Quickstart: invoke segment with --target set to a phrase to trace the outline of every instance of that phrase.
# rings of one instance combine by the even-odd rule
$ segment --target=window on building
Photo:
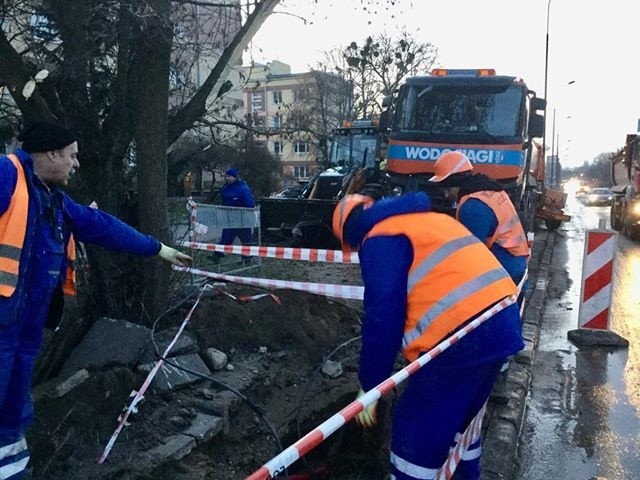
[[[273,118],[273,127],[276,128],[282,128],[283,126],[283,117],[280,115],[275,115]]]
[[[308,178],[309,176],[309,166],[305,165],[301,166],[294,166],[294,177],[299,179],[304,178]]]
[[[308,96],[309,91],[307,90],[309,89],[298,89],[293,91],[294,97],[294,102],[301,102],[305,100]]]
[[[282,97],[282,91],[273,91],[273,103],[275,104],[279,104],[283,102]]]
[[[252,93],[251,96],[251,106],[252,112],[262,112],[264,109],[264,97],[262,92],[258,92],[260,93]]]
[[[275,154],[282,154],[284,149],[283,146],[283,142],[277,141],[276,140],[273,144],[273,150]]]
[[[309,143],[307,142],[301,142],[299,141],[294,143],[294,152],[298,154],[304,154],[309,152]]]
[[[263,127],[265,124],[265,119],[264,117],[254,116],[254,126],[259,127]]]

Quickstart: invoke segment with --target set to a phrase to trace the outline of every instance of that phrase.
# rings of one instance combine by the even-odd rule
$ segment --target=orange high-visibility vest
[[[430,212],[399,215],[387,218],[375,225],[365,238],[402,235],[408,238],[413,247],[414,257],[408,274],[407,307],[403,341],[403,355],[410,361],[415,360],[421,353],[429,350],[484,310],[506,297],[516,294],[517,288],[508,274],[489,250],[461,224],[448,215]]]
[[[17,169],[17,179],[16,186],[7,211],[0,218],[0,296],[9,297],[13,294],[17,286],[18,282],[20,260],[27,227],[29,193],[24,170],[18,158],[14,155],[7,155]],[[73,265],[75,258],[75,243],[72,235],[67,245],[67,270],[63,290],[67,295],[75,295],[75,273]]]
[[[514,256],[529,256],[529,248],[526,236],[520,220],[511,200],[505,191],[479,191],[464,196],[459,203],[457,213],[468,199],[475,198],[481,201],[490,207],[496,216],[498,221],[498,225],[492,237],[486,239],[486,245],[490,248],[495,243],[507,250]]]

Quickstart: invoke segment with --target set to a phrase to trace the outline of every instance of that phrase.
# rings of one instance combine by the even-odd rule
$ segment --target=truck
[[[544,193],[542,153],[534,140],[543,137],[545,100],[538,97],[519,77],[497,75],[494,69],[471,69],[457,70],[437,68],[428,75],[409,77],[394,94],[384,98],[383,105],[387,109],[382,117],[388,140],[387,151],[382,184],[396,194],[424,189],[431,197],[434,210],[450,213],[455,212],[455,205],[446,200],[439,185],[428,180],[434,174],[434,164],[440,155],[451,150],[462,151],[474,165],[474,173],[480,173],[500,182],[511,197],[527,232],[533,231],[536,213],[540,211]]]
[[[360,191],[364,185],[374,180],[378,169],[381,140],[378,122],[370,119],[362,119],[351,121],[346,121],[333,130],[328,159],[318,158],[319,168],[292,198],[268,197],[257,199],[261,209],[261,224],[263,231],[276,228],[290,238],[293,245],[302,247],[331,248],[338,246],[331,230],[331,221],[334,209],[340,198],[347,194]]]
[[[611,203],[610,220],[611,228],[621,232],[632,240],[640,240],[640,133],[627,134],[624,146],[611,156],[611,178],[613,195]]]

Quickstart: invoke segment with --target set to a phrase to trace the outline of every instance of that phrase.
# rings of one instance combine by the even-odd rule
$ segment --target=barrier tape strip
[[[458,440],[455,446],[450,452],[445,464],[436,473],[436,480],[450,480],[455,472],[464,454],[470,445],[480,437],[483,418],[484,418],[487,403],[485,403],[469,425],[463,434]]]
[[[394,388],[433,359],[504,308],[517,302],[517,296],[510,296],[497,303],[491,308],[420,357],[349,404],[340,411],[283,451],[245,479],[248,480],[267,480],[281,473],[288,467],[321,443],[332,434],[389,391]]]
[[[238,297],[220,288],[216,288],[217,291],[222,294],[229,297],[235,301],[241,304],[248,303],[246,302],[257,300],[266,297],[270,297],[274,302],[278,304],[283,304],[278,296],[271,294],[261,294],[249,296],[242,296]]]
[[[100,457],[98,458],[97,463],[101,464],[105,461],[123,427],[127,425],[127,420],[130,414],[137,412],[137,404],[144,399],[144,394],[150,385],[157,372],[164,363],[164,358],[166,358],[185,328],[200,301],[205,290],[212,288],[209,284],[205,284],[201,289],[196,301],[186,316],[171,342],[165,350],[161,358],[156,363],[147,376],[139,390],[132,392],[133,399],[124,413],[119,416],[117,426]]]
[[[364,295],[364,286],[359,286],[328,284],[305,282],[234,276],[210,272],[190,267],[180,267],[172,265],[173,269],[228,282],[270,289],[287,289],[308,292],[335,298],[362,300]]]
[[[196,239],[196,230],[195,226],[197,222],[196,220],[197,214],[197,205],[190,196],[187,201],[187,209],[190,213],[190,224],[191,228],[189,230],[189,238],[193,243]]]
[[[344,252],[340,250],[311,249],[284,247],[263,246],[229,245],[202,243],[191,241],[182,241],[177,244],[187,248],[250,256],[255,256],[293,260],[299,260],[315,262],[338,263],[358,264],[359,260],[357,252]]]

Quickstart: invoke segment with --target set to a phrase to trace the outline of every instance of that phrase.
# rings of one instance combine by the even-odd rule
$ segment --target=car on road
[[[585,200],[585,204],[591,206],[610,206],[612,202],[613,193],[610,188],[593,188],[586,196]]]
[[[585,183],[581,182],[578,186],[575,192],[576,196],[583,196],[589,194],[590,190],[590,186]]]

